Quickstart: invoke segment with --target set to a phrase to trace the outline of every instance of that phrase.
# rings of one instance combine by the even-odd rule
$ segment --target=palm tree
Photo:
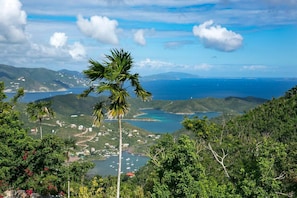
[[[37,102],[31,102],[27,104],[27,106],[26,111],[28,115],[30,120],[35,122],[37,121],[39,122],[40,134],[41,140],[42,138],[42,128],[41,124],[44,119],[48,118],[52,118],[54,115],[54,113],[51,107],[51,102],[47,101],[39,101]]]
[[[117,185],[117,198],[121,197],[120,196],[120,184],[121,168],[122,146],[122,119],[125,114],[129,111],[129,105],[127,99],[130,95],[129,94],[126,86],[129,81],[134,90],[136,96],[141,98],[144,101],[151,99],[151,93],[147,92],[140,84],[139,80],[139,76],[137,73],[133,74],[130,73],[133,64],[133,60],[131,54],[123,50],[111,49],[111,55],[105,55],[106,60],[100,63],[91,59],[89,61],[89,69],[84,71],[84,74],[93,82],[97,81],[98,85],[91,84],[91,86],[80,95],[86,97],[89,93],[94,92],[98,94],[107,93],[110,95],[105,101],[98,102],[94,107],[93,118],[94,116],[94,125],[100,126],[104,118],[105,113],[109,119],[118,119],[119,135],[119,159]]]

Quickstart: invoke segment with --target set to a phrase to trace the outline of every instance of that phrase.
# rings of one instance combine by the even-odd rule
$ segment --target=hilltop
[[[226,113],[240,114],[253,108],[267,101],[268,100],[264,99],[253,97],[229,97],[225,98],[208,98],[185,100],[155,100],[144,102],[139,99],[135,98],[130,98],[129,101],[130,106],[130,110],[126,117],[127,118],[132,118],[136,115],[141,113],[141,109],[146,108],[157,109],[161,110],[165,112],[179,114],[192,114],[196,112],[219,112]],[[63,115],[80,114],[92,115],[93,106],[100,100],[104,100],[104,96],[97,97],[91,96],[84,98],[80,98],[75,94],[68,94],[66,95],[60,95],[44,99],[42,100],[48,100],[52,101],[52,105],[54,110],[58,113]]]

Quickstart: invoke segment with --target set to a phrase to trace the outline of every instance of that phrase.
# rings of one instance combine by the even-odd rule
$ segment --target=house
[[[129,143],[125,143],[121,146],[124,148],[125,148],[129,147]]]
[[[127,174],[126,172],[126,176],[130,177],[134,177],[136,175],[132,172],[128,172]]]

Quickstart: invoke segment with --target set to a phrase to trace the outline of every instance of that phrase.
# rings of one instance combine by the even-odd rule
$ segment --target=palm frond
[[[104,109],[105,107],[104,102],[100,102],[95,104],[93,114],[92,113],[93,119],[93,125],[98,126],[100,126],[104,119]]]
[[[90,86],[89,88],[83,91],[83,93],[79,94],[78,97],[79,98],[87,97],[90,93],[94,91],[95,87],[94,86]]]
[[[107,115],[108,119],[116,119],[124,117],[124,115],[126,115],[129,111],[129,107],[128,103],[120,103],[122,104],[116,103],[111,103],[109,107],[109,112],[108,110]]]
[[[105,66],[98,62],[91,59],[89,61],[90,65],[88,70],[84,70],[83,72],[86,76],[88,78],[92,81],[94,81],[98,79],[100,80],[104,78],[105,68]]]

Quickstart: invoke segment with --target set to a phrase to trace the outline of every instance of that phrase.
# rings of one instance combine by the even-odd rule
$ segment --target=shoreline
[[[70,89],[62,88],[61,89],[55,90],[49,90],[43,91],[37,90],[39,91],[35,90],[33,90],[27,91],[29,90],[24,90],[25,94],[28,93],[43,93],[58,92],[64,92],[69,90]],[[12,91],[8,89],[7,89],[3,91],[5,92],[3,93],[11,93],[9,94],[17,93],[17,91]]]

